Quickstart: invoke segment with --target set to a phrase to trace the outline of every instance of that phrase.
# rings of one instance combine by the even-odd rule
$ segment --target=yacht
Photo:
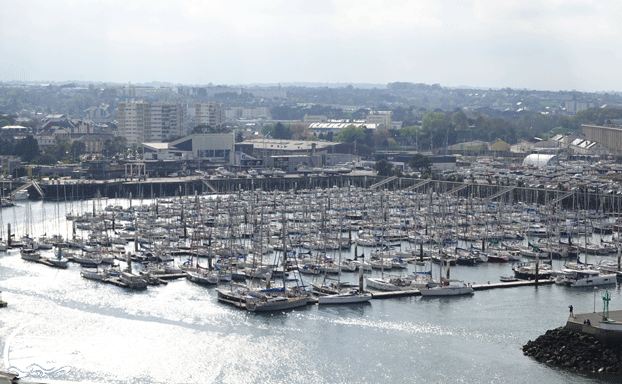
[[[588,287],[606,285],[616,284],[616,275],[611,273],[602,272],[594,269],[563,269],[561,274],[556,278],[556,283],[557,283],[573,287]]]

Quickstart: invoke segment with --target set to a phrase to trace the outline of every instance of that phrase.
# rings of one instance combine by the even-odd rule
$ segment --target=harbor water
[[[448,298],[407,297],[372,301],[366,305],[326,306],[310,305],[305,308],[270,314],[251,313],[218,302],[215,290],[180,279],[142,291],[133,291],[81,278],[79,265],[71,264],[65,271],[22,260],[17,249],[0,254],[0,290],[9,307],[0,309],[0,346],[2,371],[14,366],[32,379],[47,382],[145,383],[526,383],[586,383],[619,382],[621,377],[583,374],[556,369],[522,355],[521,346],[550,329],[564,325],[568,316],[568,306],[573,305],[575,313],[602,311],[604,289],[580,289],[551,285],[478,291],[469,296]],[[65,219],[66,213],[90,211],[94,202],[24,202],[1,211],[3,237],[10,222],[15,235],[51,233],[71,237],[72,227]],[[499,282],[499,276],[511,274],[511,264],[484,263],[473,267],[457,266],[451,268],[451,277],[470,283]],[[622,294],[618,286],[609,286],[611,310],[622,309]],[[344,274],[344,279],[356,282],[358,276]],[[438,266],[432,264],[432,273],[438,275]],[[127,207],[128,201],[114,201]]]

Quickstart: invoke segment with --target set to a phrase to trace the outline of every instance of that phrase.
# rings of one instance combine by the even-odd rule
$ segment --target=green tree
[[[263,136],[266,137],[273,137],[274,131],[274,125],[271,124],[267,124],[263,126],[260,131]]]
[[[80,158],[80,156],[86,153],[86,146],[84,142],[80,141],[74,141],[71,145],[71,154],[73,157],[74,161]]]
[[[56,164],[57,160],[51,154],[45,153],[38,156],[33,161],[34,163],[42,165],[47,165]]]
[[[243,142],[244,140],[244,136],[241,130],[236,133],[235,140],[236,143]]]
[[[71,146],[68,141],[61,141],[56,144],[45,149],[45,153],[51,156],[56,161],[69,161]]]
[[[417,126],[405,126],[407,127],[402,127],[399,131],[399,135],[403,137],[410,137],[414,140],[416,140],[418,135],[421,133],[421,127]]]
[[[365,141],[366,137],[365,127],[357,127],[353,125],[349,125],[349,126],[342,128],[339,132],[334,138],[335,141],[340,142],[349,142],[351,143],[357,141]]]
[[[280,122],[277,122],[274,126],[273,138],[275,139],[288,140],[292,138],[292,131],[291,133],[290,127],[285,125]]]
[[[390,176],[392,173],[393,169],[393,165],[386,160],[384,159],[383,159],[375,163],[374,169],[377,171],[378,176]]]
[[[431,170],[432,162],[429,157],[421,154],[416,154],[410,158],[408,164],[410,168],[419,172],[422,174],[429,173]]]
[[[108,157],[112,157],[118,154],[125,152],[127,140],[123,137],[119,136],[115,136],[113,139],[109,139],[104,142],[104,152]]]
[[[442,112],[429,112],[425,114],[422,120],[422,129],[427,132],[442,131],[446,130],[450,123],[446,113]]]
[[[456,130],[467,130],[469,127],[468,120],[466,114],[461,110],[452,114],[451,121],[452,124]]]
[[[200,124],[196,126],[191,130],[191,134],[207,134],[228,133],[232,131],[224,125],[219,125],[214,127],[210,125],[206,124]]]
[[[16,144],[15,149],[15,155],[22,157],[22,161],[29,163],[38,156],[39,156],[40,152],[37,140],[31,135],[28,135],[27,137],[21,140]]]

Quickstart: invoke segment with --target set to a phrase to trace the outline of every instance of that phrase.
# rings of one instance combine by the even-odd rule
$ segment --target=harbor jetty
[[[596,373],[622,373],[622,317],[622,311],[609,311],[609,302],[611,298],[607,290],[603,296],[603,312],[574,314],[571,306],[569,316],[565,326],[550,330],[533,341],[529,341],[523,348],[524,354],[542,362],[564,368]]]
[[[599,373],[622,373],[622,345],[613,343],[604,343],[592,335],[584,333],[577,333],[565,327],[560,327],[548,331],[533,341],[529,341],[523,347],[523,353],[541,362],[558,367],[586,372]]]

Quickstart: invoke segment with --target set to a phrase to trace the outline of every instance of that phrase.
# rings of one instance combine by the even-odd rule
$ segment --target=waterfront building
[[[194,134],[168,143],[148,142],[142,143],[143,149],[143,158],[146,160],[178,160],[182,159],[203,160],[207,162],[218,163],[229,165],[235,165],[235,152],[234,148],[235,142],[235,137],[234,133],[221,133],[217,134]]]

